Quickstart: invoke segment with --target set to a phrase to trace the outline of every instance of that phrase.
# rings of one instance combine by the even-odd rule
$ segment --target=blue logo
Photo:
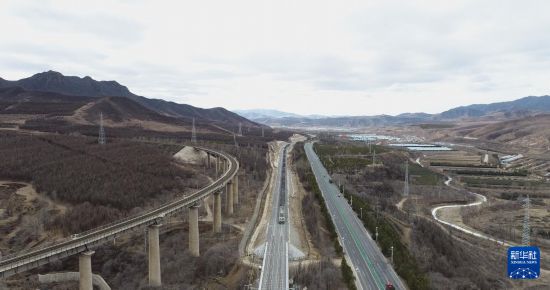
[[[512,247],[508,248],[508,277],[512,279],[535,279],[539,278],[540,274],[540,251],[538,247],[525,246],[523,247]]]

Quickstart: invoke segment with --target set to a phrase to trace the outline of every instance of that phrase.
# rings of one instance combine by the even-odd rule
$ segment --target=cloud
[[[108,6],[98,11],[91,10],[87,10],[86,6],[74,7],[53,3],[49,1],[41,1],[21,6],[16,6],[13,10],[13,15],[22,19],[27,22],[30,26],[35,26],[39,25],[41,30],[47,30],[51,32],[60,33],[67,36],[82,35],[85,37],[92,37],[92,41],[102,40],[111,43],[122,43],[127,45],[133,42],[139,41],[142,36],[143,27],[138,22],[120,15],[124,14],[115,14],[111,12]]]
[[[42,70],[53,69],[66,74],[88,75],[101,80],[117,80],[138,94],[208,107],[222,106],[230,108],[270,108],[306,114],[394,114],[412,111],[438,112],[457,105],[508,100],[528,95],[548,94],[546,75],[550,75],[550,35],[545,31],[550,22],[545,12],[549,10],[550,3],[544,1],[516,2],[459,0],[439,1],[399,1],[395,0],[373,1],[344,0],[340,1],[263,1],[251,0],[219,1],[116,1],[100,0],[87,3],[57,0],[32,2],[3,1],[0,11],[0,23],[5,41],[0,44],[0,76],[9,79],[24,77]]]

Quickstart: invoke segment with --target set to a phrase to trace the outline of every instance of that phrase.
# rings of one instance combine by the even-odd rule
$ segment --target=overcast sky
[[[262,1],[258,0],[142,1],[17,1],[1,0],[0,5],[0,77],[13,80],[51,69],[67,75],[90,76],[99,80],[116,80],[137,94],[205,107],[223,106],[229,109],[269,108],[304,114],[351,115],[393,114],[421,111],[435,113],[459,105],[510,100],[529,95],[550,94],[550,1],[478,1],[418,1],[404,0],[356,1],[284,0]]]

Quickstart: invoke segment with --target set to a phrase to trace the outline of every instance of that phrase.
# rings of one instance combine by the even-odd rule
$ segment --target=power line
[[[106,139],[104,127],[103,122],[103,116],[101,111],[100,113],[100,125],[99,132],[98,143],[101,145],[105,145],[106,143]]]

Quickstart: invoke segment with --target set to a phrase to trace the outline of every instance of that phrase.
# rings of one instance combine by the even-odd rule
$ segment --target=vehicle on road
[[[385,290],[395,290],[395,288],[392,283],[389,283],[389,281],[386,285]]]
[[[284,224],[285,222],[284,208],[285,207],[281,206],[279,208],[279,214],[278,223],[280,224]]]

